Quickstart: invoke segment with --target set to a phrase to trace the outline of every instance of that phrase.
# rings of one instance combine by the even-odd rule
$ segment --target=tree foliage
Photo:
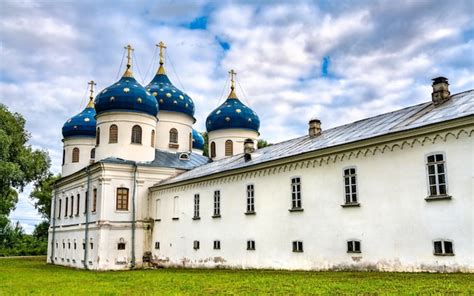
[[[51,217],[51,210],[52,194],[54,182],[60,178],[60,175],[49,174],[45,177],[35,182],[34,188],[31,193],[30,198],[35,202],[35,207],[42,216],[49,221]]]
[[[274,144],[269,143],[265,140],[264,139],[260,139],[259,141],[258,139],[257,146],[258,149],[273,145]]]
[[[208,144],[208,136],[207,132],[202,132],[201,135],[202,135],[204,139],[203,156],[209,157]]]
[[[0,104],[0,215],[8,215],[14,208],[17,202],[18,198],[17,190],[22,191],[27,184],[43,177],[47,174],[50,163],[49,157],[46,151],[38,150],[33,149],[27,142],[30,136],[25,129],[25,121],[21,114],[10,112],[5,105]]]

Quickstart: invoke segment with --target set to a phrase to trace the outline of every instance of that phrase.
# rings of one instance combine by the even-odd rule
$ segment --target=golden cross
[[[160,41],[156,46],[160,48],[160,64],[163,64],[164,55],[163,55],[165,47],[166,48],[167,48],[163,42],[164,41]]]
[[[94,92],[94,86],[97,84],[92,80],[88,83],[90,86],[90,97],[92,100]]]
[[[234,89],[234,77],[235,77],[237,73],[232,69],[229,71],[229,73],[231,77],[231,89]]]
[[[131,45],[128,45],[124,48],[127,49],[127,68],[130,68],[131,66],[131,58],[132,60],[131,55],[132,51],[134,50]]]

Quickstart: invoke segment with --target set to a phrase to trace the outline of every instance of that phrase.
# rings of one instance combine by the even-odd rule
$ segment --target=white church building
[[[433,79],[431,98],[426,93],[426,102],[326,130],[317,119],[310,120],[304,135],[257,150],[260,122],[257,114],[239,100],[234,90],[234,74],[231,70],[231,90],[225,102],[210,113],[206,120],[209,157],[203,156],[205,142],[200,133],[193,129],[195,106],[191,98],[172,84],[165,71],[163,57],[164,44],[160,43],[160,67],[153,79],[145,88],[136,81],[131,70],[131,49],[129,45],[127,69],[120,80],[99,92],[94,99],[92,81],[90,102],[82,112],[69,119],[63,126],[63,150],[62,177],[55,185],[48,248],[48,263],[95,270],[119,270],[146,267],[254,268],[304,270],[356,270],[474,272],[474,89],[450,95],[448,81],[443,76]]]

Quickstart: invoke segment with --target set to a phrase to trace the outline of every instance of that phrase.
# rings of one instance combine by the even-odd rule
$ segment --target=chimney
[[[250,139],[246,139],[244,142],[244,158],[246,162],[251,160],[251,152],[252,154],[255,150],[254,145],[254,141]]]
[[[310,137],[312,137],[319,136],[321,133],[321,121],[318,119],[311,119],[309,122],[309,127],[308,132]]]
[[[433,103],[435,106],[439,105],[448,100],[450,95],[448,79],[444,77],[438,77],[433,79],[431,80],[433,80],[432,87],[433,87],[432,98]]]

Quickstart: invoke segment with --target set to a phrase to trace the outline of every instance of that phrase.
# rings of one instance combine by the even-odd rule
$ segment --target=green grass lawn
[[[111,272],[99,272],[78,270],[46,264],[44,256],[34,258],[0,258],[0,295],[32,294],[59,295],[129,295],[136,294],[140,295],[215,294],[281,294],[285,295],[308,294],[457,294],[474,294],[474,274],[445,274],[411,273],[355,272],[300,272],[257,270],[223,270],[177,269],[144,270]]]

